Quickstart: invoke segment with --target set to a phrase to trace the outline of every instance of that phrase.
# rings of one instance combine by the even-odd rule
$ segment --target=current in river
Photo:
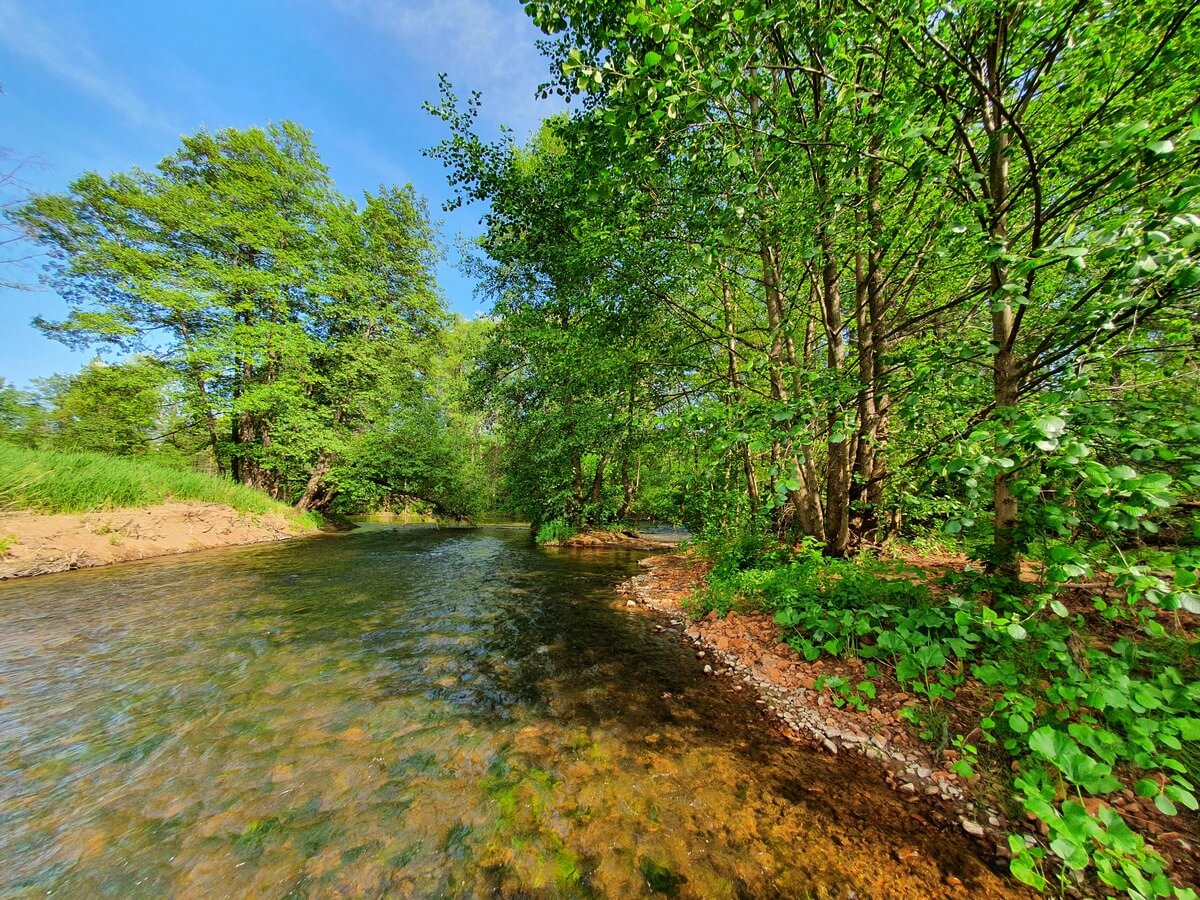
[[[520,528],[446,529],[369,526],[346,535],[195,554],[0,584],[0,897],[21,897],[842,897],[1008,896],[1010,889],[953,828],[941,829],[853,762],[796,749],[776,733],[753,702],[704,672],[693,651],[646,613],[628,611],[613,587],[637,570],[637,553],[539,550]]]

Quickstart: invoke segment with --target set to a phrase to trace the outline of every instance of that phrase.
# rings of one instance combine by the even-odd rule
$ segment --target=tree
[[[194,134],[152,171],[135,170],[106,177],[91,172],[74,181],[67,194],[34,196],[16,215],[30,234],[51,249],[50,281],[74,308],[64,322],[36,322],[46,333],[72,344],[111,346],[123,350],[153,349],[178,375],[195,418],[203,423],[213,460],[234,479],[311,507],[331,499],[321,483],[334,460],[374,407],[373,393],[388,394],[394,379],[410,377],[414,348],[436,330],[442,312],[431,273],[435,247],[423,204],[409,188],[383,190],[358,206],[337,196],[307,132],[287,122],[275,126]]]
[[[131,455],[143,454],[154,450],[153,441],[165,434],[168,409],[167,387],[173,376],[170,370],[152,358],[138,357],[125,362],[110,365],[96,359],[72,376],[55,376],[38,384],[41,401],[46,410],[46,442],[59,449]]]

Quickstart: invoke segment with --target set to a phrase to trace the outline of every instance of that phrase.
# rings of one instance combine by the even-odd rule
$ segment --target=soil
[[[225,505],[199,502],[176,502],[141,508],[123,508],[75,514],[44,514],[25,512],[0,514],[0,579],[39,575],[204,549],[289,539],[307,531],[306,527],[283,516],[245,514]]]
[[[1028,832],[1031,827],[1000,784],[975,776],[968,782],[951,770],[957,757],[953,749],[933,746],[917,737],[899,713],[919,700],[885,677],[875,680],[876,696],[865,709],[835,706],[835,694],[818,679],[839,676],[853,684],[864,679],[861,660],[824,658],[809,662],[782,641],[772,617],[765,613],[731,613],[722,619],[715,611],[693,622],[684,605],[703,583],[709,566],[690,553],[675,553],[645,558],[639,563],[644,572],[620,586],[627,606],[664,615],[697,649],[697,656],[711,661],[704,671],[729,679],[731,690],[743,693],[772,716],[792,741],[831,753],[864,757],[885,770],[887,783],[913,802],[929,802],[997,857],[1008,858],[1007,834]],[[1186,883],[1196,883],[1198,837],[1194,813],[1171,820],[1159,815],[1148,800],[1125,791],[1113,800],[1126,819],[1167,859],[1171,870]],[[960,559],[935,560],[919,560],[919,568],[929,572],[961,567]],[[950,719],[971,719],[972,709],[950,710]],[[959,694],[964,704],[970,705],[974,694],[969,683]]]

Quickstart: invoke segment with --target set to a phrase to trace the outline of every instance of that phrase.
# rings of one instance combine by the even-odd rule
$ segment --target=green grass
[[[24,449],[0,443],[0,510],[32,510],[45,513],[73,513],[123,507],[143,507],[171,501],[198,501],[223,504],[250,514],[277,514],[315,526],[316,521],[256,490],[198,472],[176,469],[146,460],[128,459],[97,454]]]

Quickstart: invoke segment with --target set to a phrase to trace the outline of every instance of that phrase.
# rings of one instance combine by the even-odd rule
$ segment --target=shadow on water
[[[870,776],[849,777],[855,764],[795,750],[772,733],[753,706],[704,675],[693,653],[617,602],[612,586],[636,569],[636,555],[616,552],[550,553],[532,547],[523,529],[367,528],[349,535],[182,557],[0,585],[0,894],[22,896],[399,895],[440,896],[927,897],[967,890],[971,896],[1004,896],[1010,889],[974,856],[960,834],[940,832]]]

